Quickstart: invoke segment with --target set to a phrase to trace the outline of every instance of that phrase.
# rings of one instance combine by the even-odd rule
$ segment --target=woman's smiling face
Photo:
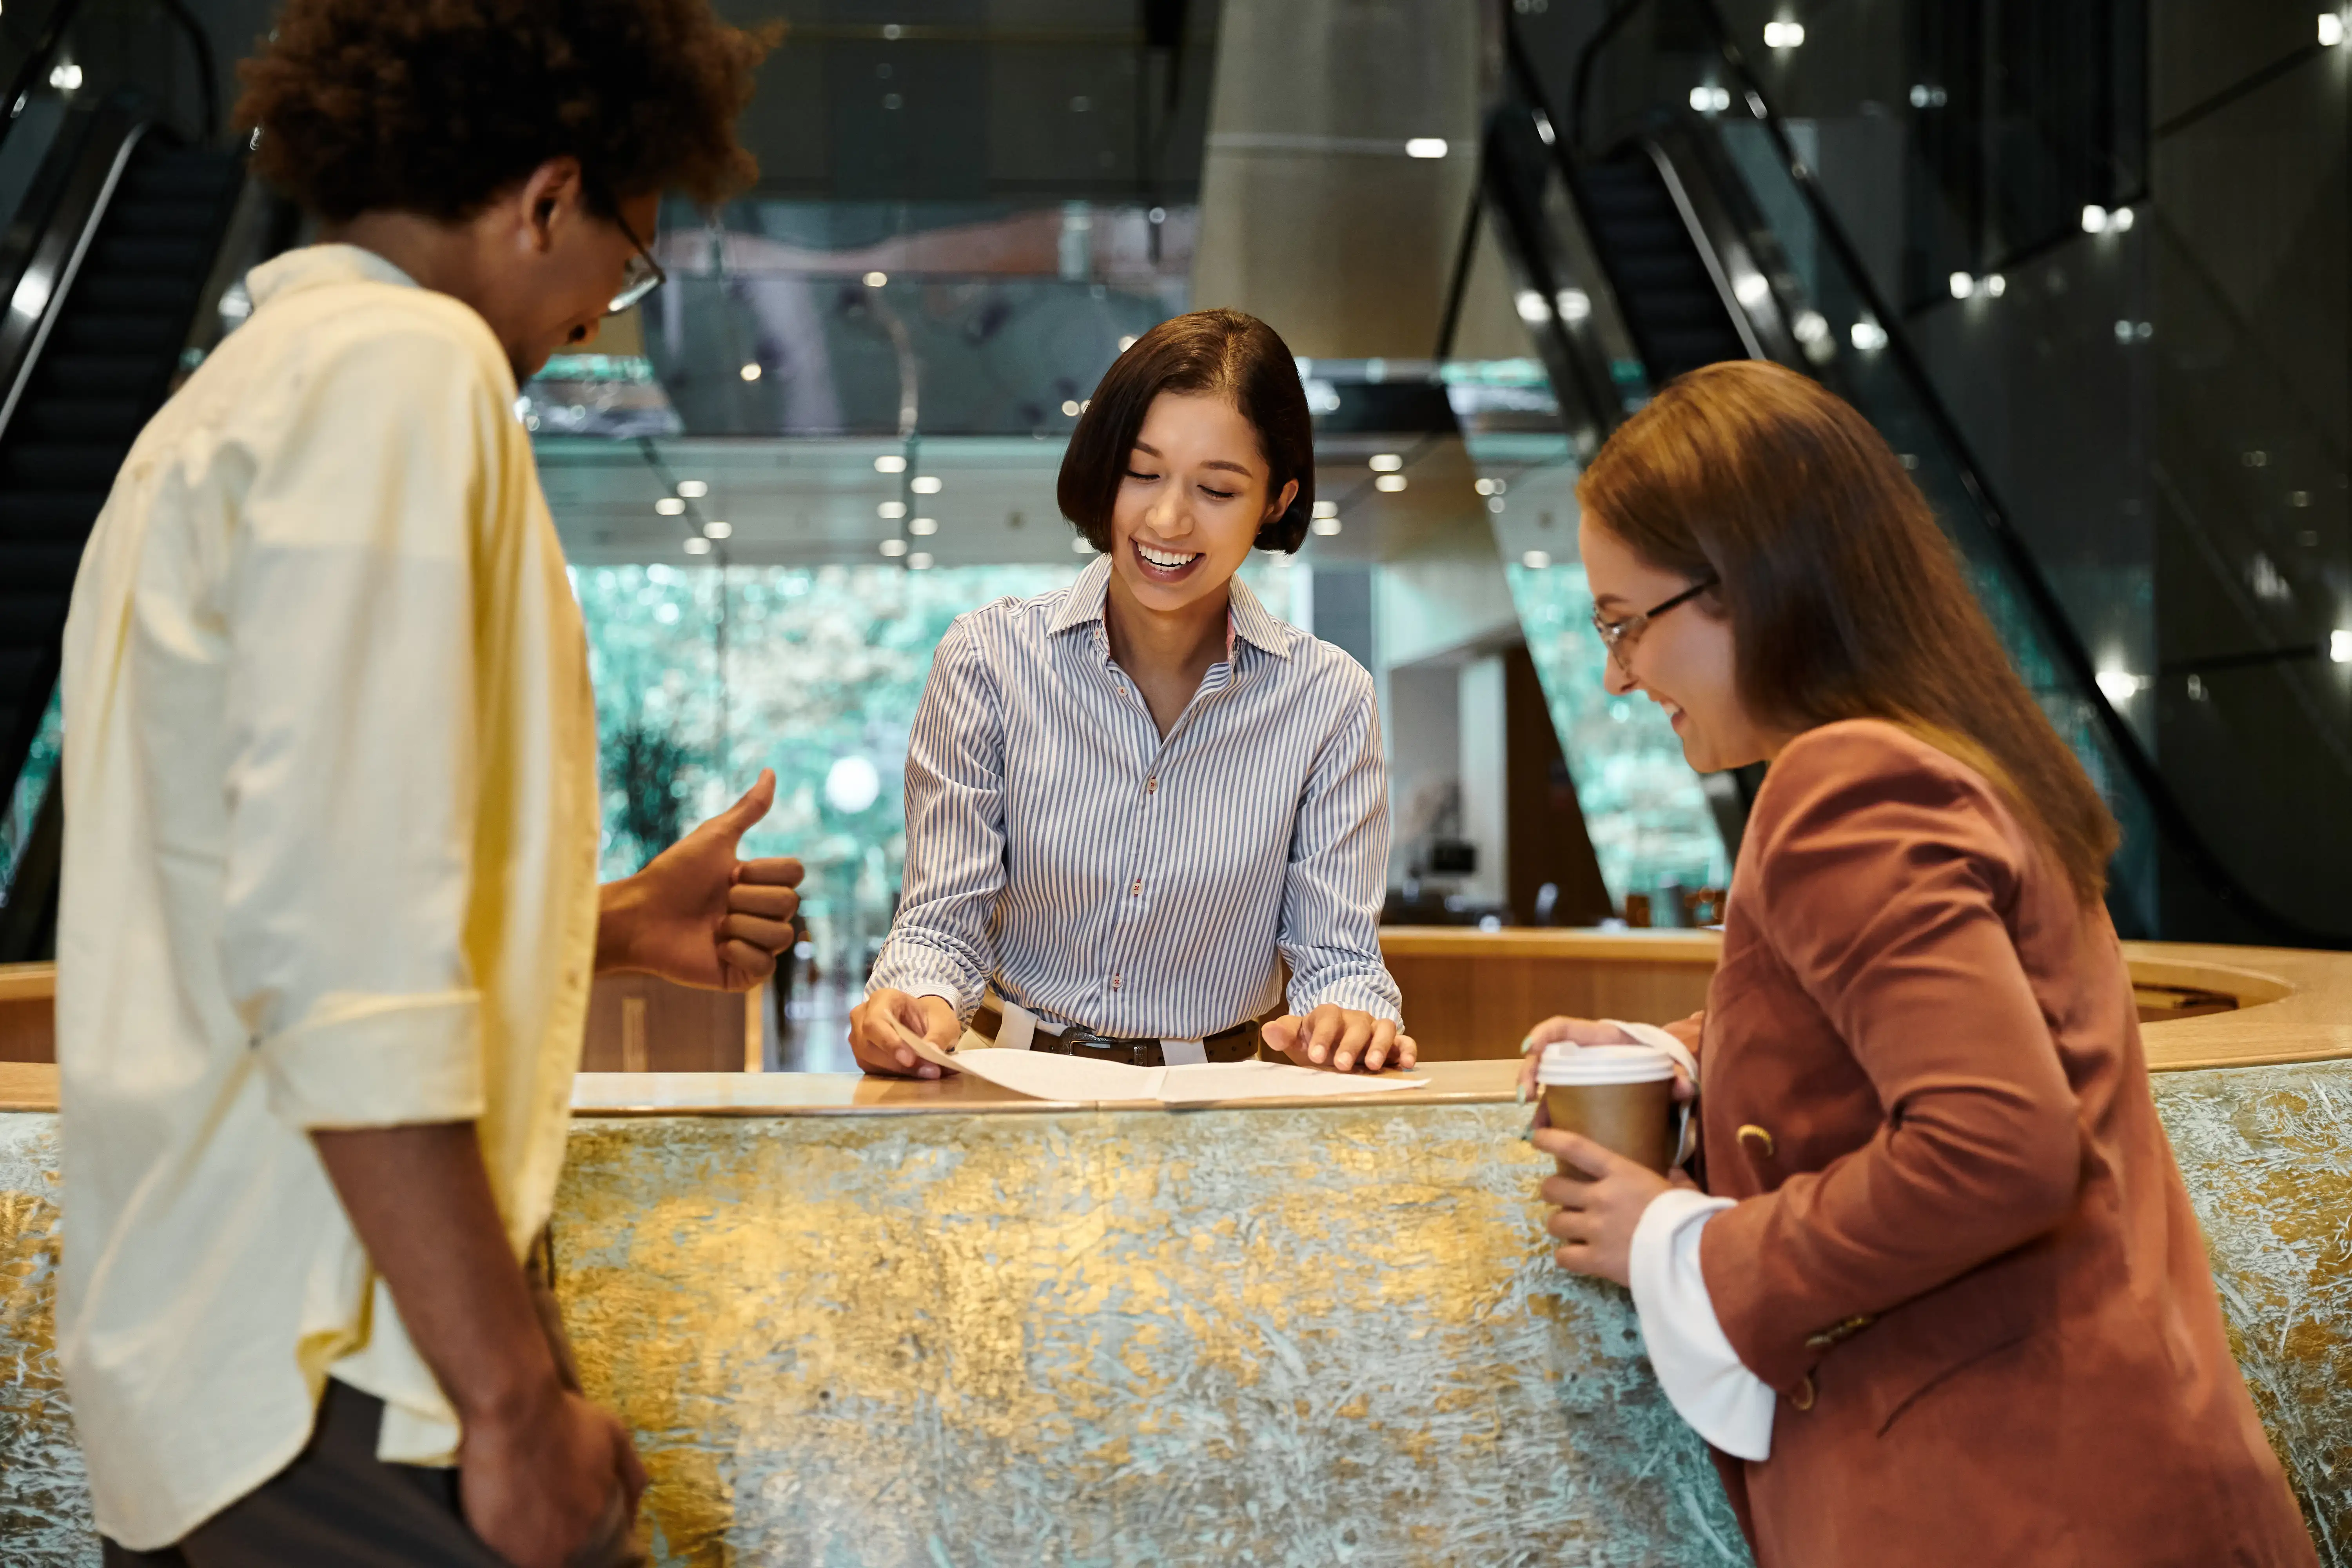
[[[1118,583],[1140,607],[1161,613],[1178,611],[1223,589],[1253,548],[1261,525],[1287,508],[1297,490],[1295,480],[1269,500],[1270,471],[1254,428],[1228,399],[1213,394],[1160,393],[1146,411],[1114,503],[1111,522],[1113,571]]]
[[[1701,773],[1717,772],[1769,758],[1787,738],[1751,715],[1737,689],[1737,656],[1732,626],[1710,595],[1704,595],[1676,606],[1630,633],[1605,666],[1605,689],[1616,697],[1640,690],[1667,712],[1691,766]],[[1693,587],[1690,580],[1643,560],[1588,512],[1579,524],[1580,551],[1597,613],[1603,622],[1618,623],[1641,615]]]

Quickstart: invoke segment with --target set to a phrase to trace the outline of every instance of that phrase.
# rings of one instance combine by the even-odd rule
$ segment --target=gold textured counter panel
[[[560,1292],[592,1389],[629,1420],[655,1481],[646,1500],[657,1562],[692,1564],[1383,1563],[1716,1564],[1746,1561],[1702,1449],[1655,1389],[1623,1293],[1554,1269],[1532,1189],[1546,1164],[1521,1142],[1507,1060],[1433,1062],[1426,1088],[1365,1100],[1177,1110],[1043,1105],[965,1081],[925,1084],[822,1075],[586,1074],[554,1227]],[[2352,1259],[2339,1236],[2352,1201],[2352,1063],[2321,1059],[2352,1054],[2352,958],[2246,950],[2135,948],[2137,980],[2231,996],[2239,1010],[2148,1026],[2158,1100],[2205,1229],[2239,1357],[2328,1563],[2352,1565]],[[54,1069],[0,1063],[0,1560],[12,1565],[91,1561],[86,1503],[52,1352],[49,1292],[57,1245]],[[1634,938],[1702,974],[1713,959],[1704,934]],[[1502,933],[1534,956],[1577,932]]]

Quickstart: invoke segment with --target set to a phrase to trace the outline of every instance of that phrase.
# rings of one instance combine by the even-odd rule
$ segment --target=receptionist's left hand
[[[1264,1042],[1301,1066],[1328,1067],[1342,1072],[1353,1070],[1380,1071],[1384,1066],[1409,1070],[1417,1060],[1417,1048],[1411,1037],[1401,1033],[1396,1022],[1326,1003],[1304,1016],[1286,1015],[1265,1024],[1261,1031]]]
[[[797,940],[793,922],[803,867],[793,858],[738,859],[740,839],[771,809],[776,790],[773,772],[764,770],[756,784],[728,810],[702,824],[634,876],[603,887],[596,954],[597,971],[630,970],[652,973],[682,984],[721,991],[748,991],[773,973],[777,954]]]

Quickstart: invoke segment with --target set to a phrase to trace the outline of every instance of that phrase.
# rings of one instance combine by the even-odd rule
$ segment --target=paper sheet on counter
[[[1420,1078],[1373,1078],[1262,1060],[1146,1068],[1046,1052],[990,1048],[950,1053],[900,1027],[900,1039],[922,1059],[1035,1099],[1080,1103],[1156,1101],[1173,1106],[1265,1099],[1349,1096],[1422,1087],[1429,1080]]]

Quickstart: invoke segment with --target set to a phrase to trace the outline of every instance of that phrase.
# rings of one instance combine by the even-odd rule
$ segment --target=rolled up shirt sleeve
[[[1778,1395],[1739,1361],[1716,1313],[1699,1261],[1701,1232],[1717,1212],[1733,1207],[1732,1200],[1675,1187],[1652,1199],[1637,1225],[1629,1255],[1630,1285],[1642,1333],[1654,1372],[1674,1409],[1710,1445],[1738,1458],[1759,1462],[1769,1458]]]
[[[978,1007],[996,966],[992,924],[997,900],[1006,883],[1005,765],[1003,715],[997,693],[967,621],[960,617],[940,643],[910,732],[905,786],[907,850],[901,901],[891,932],[872,970],[867,987],[941,996],[966,1018]]]
[[[476,830],[476,629],[472,613],[477,520],[498,458],[487,385],[447,374],[446,340],[422,332],[378,335],[317,367],[310,385],[286,389],[298,426],[260,459],[231,549],[226,791],[228,822],[221,940],[231,995],[259,1056],[272,1112],[304,1130],[469,1121],[483,1113],[479,1003],[465,945]],[[368,439],[351,439],[340,426],[353,408],[368,409]],[[396,417],[384,417],[385,388],[400,389]]]
[[[1349,663],[1358,688],[1316,761],[1300,800],[1283,889],[1279,945],[1291,971],[1286,1001],[1292,1013],[1302,1014],[1327,1004],[1400,1022],[1402,995],[1382,958],[1378,933],[1390,846],[1386,780],[1374,695],[1369,674]]]

